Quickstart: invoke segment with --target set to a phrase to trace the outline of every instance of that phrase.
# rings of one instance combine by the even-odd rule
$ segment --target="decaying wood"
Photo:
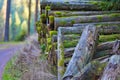
[[[58,66],[57,64],[58,68],[58,80],[61,80],[63,75],[64,69],[64,48],[62,40],[62,36],[61,29],[60,27],[58,30],[58,38],[57,36],[58,42],[57,41],[58,47],[57,55],[58,61]]]
[[[96,44],[96,41],[98,37],[98,36],[97,32],[98,34],[97,29],[96,27],[92,25],[88,25],[84,30],[78,43],[76,47],[73,55],[69,63],[63,78],[63,80],[70,80],[79,70],[78,67],[79,67],[81,70],[85,65],[86,64],[91,60],[91,59],[94,53],[94,51],[96,47],[95,48]],[[80,65],[78,66],[77,68],[77,65]],[[77,63],[81,63],[79,64]]]
[[[110,41],[112,42],[107,42],[99,44],[97,47],[97,51],[100,51],[112,49],[113,46],[116,41]],[[120,40],[117,41],[120,43]]]
[[[46,5],[51,6],[52,11],[53,10],[73,10],[78,11],[79,9],[79,11],[83,10],[86,11],[84,10],[89,11],[96,10],[94,11],[99,10],[100,10],[96,5],[90,4],[79,4],[77,3],[73,4],[75,3],[71,3],[57,2],[41,2],[41,6],[43,6],[40,8],[45,9],[45,6],[48,6]]]
[[[63,17],[72,16],[82,16],[95,15],[100,15],[107,14],[116,13],[120,13],[120,11],[73,11],[75,12],[71,11],[59,11],[61,14],[62,15],[57,15],[56,13],[57,11],[51,11],[50,14],[54,14],[56,17],[60,17],[65,16]]]
[[[67,26],[73,26],[72,20],[73,22],[74,20],[74,24],[83,23],[97,22],[95,23],[100,22],[107,22],[116,21],[120,21],[120,16],[104,15],[93,15],[91,16],[79,16],[65,17],[61,17],[57,18],[59,17],[55,18],[55,23],[56,29],[60,26],[64,26],[62,27]]]
[[[97,80],[101,74],[104,69],[104,68],[106,65],[106,63],[101,63],[98,61],[92,61],[88,64],[80,71],[71,79],[74,80]]]
[[[105,70],[102,77],[101,76],[101,80],[118,80],[117,77],[118,76],[120,76],[120,57],[119,53],[120,55],[119,50],[120,46],[120,42],[117,40],[114,44],[112,49],[114,50],[111,52],[117,54],[115,55],[114,55],[111,57],[109,62],[105,69]]]
[[[91,23],[83,23],[77,24],[73,24],[74,27],[81,26],[90,25],[88,24],[96,25],[100,25],[98,24],[102,25],[106,24],[107,25],[119,25],[120,23],[120,21],[114,21],[112,22],[103,22],[93,23],[95,22]]]
[[[110,59],[110,60],[106,68],[105,69],[105,70],[100,80],[120,80],[116,78],[119,76],[120,76],[120,55],[113,55]]]

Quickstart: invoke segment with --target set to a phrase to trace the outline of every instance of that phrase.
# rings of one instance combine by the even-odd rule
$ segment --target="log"
[[[67,10],[71,11],[69,10],[80,11],[82,10],[87,11],[97,11],[102,10],[95,5],[91,4],[84,4],[80,3],[80,4],[75,3],[71,3],[57,2],[41,2],[41,6],[43,6],[40,8],[45,9],[45,6],[48,6],[46,5],[51,6],[51,10]]]
[[[112,51],[112,48],[114,44],[116,41],[109,41],[111,42],[106,42],[102,43],[97,46],[96,52],[93,57],[93,59],[94,59],[108,55],[111,55]],[[64,54],[64,56],[65,58],[72,57],[75,47],[70,47],[72,48],[66,48],[64,51],[65,56]],[[117,41],[120,42],[120,40]],[[57,54],[57,49],[56,52]],[[119,51],[120,53],[120,50],[118,50]]]
[[[101,15],[115,13],[120,13],[120,11],[73,11],[75,12],[71,11],[51,11],[50,14],[54,14],[56,18],[57,17],[63,17],[76,16],[82,16],[95,15]],[[61,14],[56,14],[59,13]]]
[[[106,63],[101,63],[98,61],[92,61],[88,64],[79,72],[71,79],[74,80],[97,80],[101,74],[104,69],[104,68],[106,65]]]
[[[110,26],[98,26],[99,35],[100,34],[120,34],[120,30],[119,25],[112,25]],[[74,33],[77,34],[81,34],[83,30],[86,25],[80,25],[82,26],[72,27],[67,26],[69,27],[62,27],[61,30],[63,34],[70,34]],[[106,24],[107,24],[107,23],[106,22]]]
[[[120,74],[120,55],[113,55],[110,59],[110,60],[104,71],[104,72],[100,80],[120,80],[116,78],[119,76],[120,76],[119,72]]]
[[[56,29],[60,26],[64,26],[62,27],[69,26],[73,26],[73,24],[86,23],[94,22],[98,23],[96,22],[107,22],[116,21],[120,21],[120,17],[119,13],[115,14],[103,15],[99,15],[85,16],[77,16],[65,17],[61,17],[57,18],[59,17],[55,18],[55,25]],[[73,22],[74,22],[75,23],[73,23]]]
[[[110,41],[112,42],[107,42],[99,44],[97,47],[97,51],[101,51],[105,50],[112,49],[113,46],[116,41]],[[120,40],[117,41],[120,43]]]
[[[63,44],[62,37],[63,36],[61,32],[61,28],[59,28],[58,31],[58,37],[57,38],[58,40],[57,44],[58,44],[57,48],[58,48],[57,54],[58,62],[57,67],[58,65],[58,80],[61,80],[64,72],[64,48]]]
[[[96,27],[92,25],[88,25],[84,30],[78,43],[76,47],[73,55],[72,58],[69,63],[65,73],[63,77],[63,80],[70,80],[79,70],[77,66],[75,65],[79,65],[80,70],[81,69],[91,60],[93,55],[95,51],[94,51],[96,47],[95,48],[96,44],[96,43],[98,36],[97,28]],[[78,63],[78,60],[80,64],[76,64]]]
[[[120,21],[115,21],[113,22],[103,22],[93,23],[95,22],[91,23],[83,23],[77,24],[73,24],[74,27],[81,26],[85,26],[90,24],[95,25],[100,25],[98,24],[102,25],[106,24],[104,25],[119,25],[120,23]]]

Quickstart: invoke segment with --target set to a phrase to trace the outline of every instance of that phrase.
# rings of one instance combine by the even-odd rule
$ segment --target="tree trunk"
[[[91,60],[93,55],[95,51],[94,51],[96,47],[96,43],[98,36],[97,28],[96,27],[91,25],[92,26],[88,25],[90,26],[87,26],[84,30],[78,43],[76,47],[73,55],[72,58],[69,63],[63,78],[63,80],[69,80],[77,73],[79,73],[77,72],[81,69]],[[78,68],[79,66],[79,70]],[[81,64],[78,64],[79,63]]]
[[[100,80],[120,80],[116,78],[119,76],[120,76],[119,72],[120,74],[120,55],[113,55],[110,59],[110,60],[106,68],[105,69],[105,70]]]
[[[9,41],[9,20],[10,14],[11,4],[11,0],[7,0],[7,6],[6,13],[6,17],[5,28],[4,41]]]
[[[30,35],[30,27],[31,15],[31,0],[29,0],[29,4],[28,5],[29,9],[28,22],[28,35]]]
[[[120,18],[119,13],[115,14],[119,16],[114,16],[114,14],[112,15],[113,14],[105,15],[100,15],[86,16],[79,16],[65,17],[55,18],[55,23],[56,29],[60,26],[64,26],[62,27],[67,26],[73,26],[73,24],[86,23],[97,22],[95,23],[100,22],[107,22],[116,21],[120,21]]]
[[[55,2],[41,2],[42,9],[45,9],[45,6],[49,5],[50,7],[51,5],[51,9],[54,10],[74,10],[79,11],[83,10],[86,11],[84,10],[89,11],[96,10],[94,11],[99,10],[100,10],[96,5],[88,4],[77,4],[69,3]]]
[[[36,0],[35,11],[35,23],[37,22],[38,18],[38,2],[40,1]],[[36,33],[36,24],[35,24],[34,30]]]

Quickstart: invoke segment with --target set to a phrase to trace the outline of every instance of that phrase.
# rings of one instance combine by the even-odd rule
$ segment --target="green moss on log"
[[[79,40],[75,40],[71,41],[64,41],[63,44],[65,48],[74,47],[77,45],[78,41]]]
[[[111,35],[101,35],[99,38],[99,42],[103,42],[112,41],[118,39],[120,39],[120,34],[113,34]]]

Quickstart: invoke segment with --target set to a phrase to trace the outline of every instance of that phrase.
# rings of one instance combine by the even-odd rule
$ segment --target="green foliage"
[[[14,66],[17,59],[17,58],[16,54],[7,64],[5,67],[4,74],[3,72],[2,80],[19,80],[22,75],[22,72]],[[15,67],[15,68],[14,69],[14,67]]]
[[[120,1],[120,0],[104,0],[98,3],[97,1],[92,1],[91,4],[97,5],[100,9],[105,10],[120,10],[120,5],[119,7]]]
[[[41,44],[40,47],[42,51],[42,53],[45,53],[46,48],[46,44]]]
[[[25,38],[27,34],[28,33],[24,30],[22,30],[19,35],[15,38],[15,41],[23,41]]]

